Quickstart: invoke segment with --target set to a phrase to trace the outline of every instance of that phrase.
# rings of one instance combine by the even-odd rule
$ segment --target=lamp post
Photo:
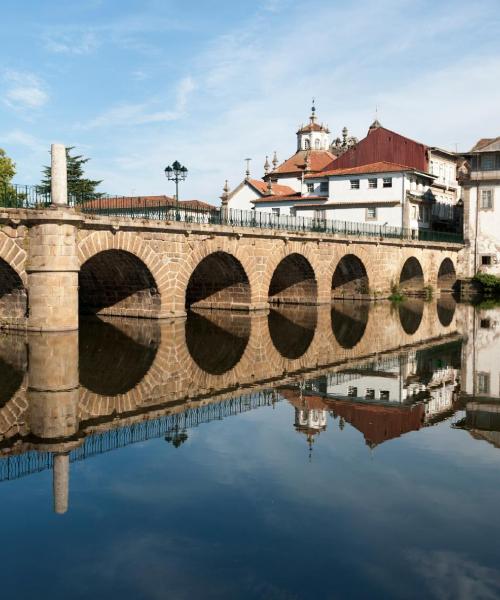
[[[178,191],[179,181],[183,181],[187,178],[188,169],[184,166],[183,166],[176,160],[170,165],[166,167],[164,171],[166,176],[169,181],[174,181],[176,186],[176,210],[178,209],[179,203],[179,196]]]

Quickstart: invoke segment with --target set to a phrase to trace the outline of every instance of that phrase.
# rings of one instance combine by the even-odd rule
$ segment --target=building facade
[[[384,128],[377,119],[371,125],[365,138],[359,141],[349,135],[345,127],[341,136],[331,143],[329,128],[317,120],[314,104],[308,124],[297,130],[297,148],[295,154],[279,165],[274,156],[272,170],[267,157],[264,170],[265,188],[255,180],[245,186],[243,181],[228,197],[227,207],[266,212],[278,217],[302,217],[378,225],[382,226],[457,232],[461,226],[461,211],[457,206],[460,190],[457,180],[457,157],[454,153],[435,147],[430,147]]]
[[[464,207],[464,236],[468,247],[467,266],[467,273],[470,277],[480,271],[500,276],[500,137],[479,140],[469,152],[464,154],[467,162],[461,170],[460,177]]]

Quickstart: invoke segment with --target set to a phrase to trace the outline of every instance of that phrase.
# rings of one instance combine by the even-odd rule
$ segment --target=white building
[[[376,120],[370,127],[367,136],[360,141],[348,135],[347,129],[343,128],[342,137],[331,143],[329,128],[317,120],[314,104],[308,124],[300,127],[296,133],[297,143],[295,154],[279,165],[275,155],[271,166],[266,156],[263,181],[247,178],[232,192],[223,196],[223,203],[232,209],[255,210],[276,217],[302,217],[359,223],[418,230],[435,230],[454,231],[459,225],[459,212],[455,210],[457,199],[456,154],[439,148],[426,146],[386,129]]]
[[[481,139],[465,156],[467,163],[461,173],[460,181],[464,206],[464,236],[469,249],[467,265],[468,275],[472,276],[479,271],[485,272],[500,276],[500,137],[489,139]]]

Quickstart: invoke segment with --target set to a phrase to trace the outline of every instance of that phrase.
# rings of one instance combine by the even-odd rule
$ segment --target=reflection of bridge
[[[447,305],[450,312],[444,321],[437,305],[415,299],[396,311],[387,302],[362,305],[347,302],[332,307],[286,308],[252,317],[219,312],[190,315],[187,320],[156,321],[120,319],[98,324],[94,321],[85,324],[80,333],[28,334],[28,361],[24,335],[0,335],[0,365],[9,366],[11,374],[8,396],[4,394],[0,411],[0,450],[6,458],[0,466],[1,477],[8,479],[53,465],[58,511],[67,505],[68,462],[154,435],[172,434],[203,422],[270,403],[268,389],[329,373],[341,373],[347,369],[372,369],[374,362],[388,361],[403,348],[426,347],[440,339],[453,339],[456,329],[453,305]]]

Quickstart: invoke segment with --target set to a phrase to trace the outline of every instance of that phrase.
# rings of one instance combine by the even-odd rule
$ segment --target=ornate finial
[[[264,173],[267,175],[269,173],[270,169],[270,165],[267,154],[266,156],[266,159],[264,165]]]
[[[250,161],[253,159],[249,158],[247,158],[245,159],[246,165],[245,177],[248,179],[250,176]]]
[[[267,184],[267,190],[266,194],[268,195],[272,195],[273,193],[272,186],[272,182],[271,178],[269,178]]]
[[[311,114],[310,118],[310,122],[313,123],[315,122],[316,116],[315,98],[313,96],[312,101]]]
[[[311,167],[311,160],[310,153],[309,150],[306,154],[305,159],[305,172],[306,172],[310,171]]]
[[[225,180],[225,184],[223,188],[223,192],[221,196],[220,197],[223,205],[227,205],[229,194],[230,189],[228,184],[228,180]]]
[[[276,150],[274,152],[272,162],[274,169],[276,169],[276,168],[279,163]]]

